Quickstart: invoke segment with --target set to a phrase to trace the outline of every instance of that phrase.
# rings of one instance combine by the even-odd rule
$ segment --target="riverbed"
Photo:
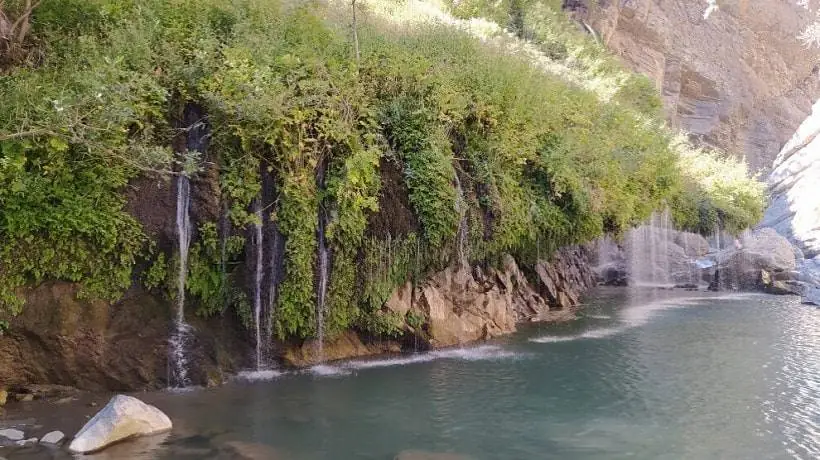
[[[138,394],[140,398],[159,407],[171,417],[176,428],[166,435],[123,444],[86,459],[202,459],[391,460],[400,452],[419,451],[452,454],[442,458],[488,460],[548,459],[820,459],[820,308],[800,304],[796,297],[655,290],[599,289],[587,301],[576,322],[553,325],[528,325],[511,337],[470,347],[331,364],[303,371],[247,373],[221,388]],[[43,429],[62,429],[71,435],[97,408],[90,407],[89,398],[105,404],[106,395],[87,395],[80,400],[62,405],[32,403],[27,409],[5,415]],[[10,460],[71,458],[62,452],[38,447],[0,453]]]

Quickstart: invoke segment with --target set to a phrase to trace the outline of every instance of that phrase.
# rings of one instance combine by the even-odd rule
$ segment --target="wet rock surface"
[[[121,302],[113,305],[106,302],[78,299],[78,286],[62,282],[49,282],[25,292],[26,304],[21,315],[12,319],[8,332],[0,337],[0,380],[10,391],[10,399],[59,399],[72,396],[73,387],[90,390],[111,390],[122,391],[152,389],[165,386],[167,371],[168,338],[171,324],[171,308],[165,301],[143,292],[129,292]],[[211,321],[199,321],[194,317],[193,323],[196,330],[197,353],[191,356],[197,370],[192,375],[194,384],[204,384],[210,378],[221,380],[225,374],[242,367],[249,349],[244,334],[238,332],[237,322],[227,318],[216,318]]]
[[[452,347],[516,332],[517,323],[538,321],[567,321],[575,318],[575,311],[584,292],[595,285],[595,277],[589,265],[589,250],[579,247],[570,247],[557,251],[550,261],[538,261],[530,273],[525,272],[511,256],[505,256],[498,268],[461,264],[449,267],[431,276],[417,286],[407,283],[396,289],[385,303],[384,312],[400,319],[403,340],[373,340],[350,331],[334,338],[326,339],[323,345],[323,356],[318,356],[318,344],[313,340],[284,347],[283,360],[288,365],[301,367],[327,361],[381,354],[396,353],[406,350]]]

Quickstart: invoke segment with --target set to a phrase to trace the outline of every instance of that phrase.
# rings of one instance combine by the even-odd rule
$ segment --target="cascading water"
[[[653,213],[648,223],[630,231],[628,238],[628,265],[630,277],[630,286],[665,286],[671,283],[669,272],[669,241],[672,234],[670,214],[668,209],[660,213]]]
[[[263,163],[260,168],[263,207],[268,211],[262,213],[262,222],[264,234],[267,267],[262,268],[267,271],[266,276],[262,280],[261,296],[263,300],[262,316],[261,322],[263,326],[261,351],[263,358],[272,355],[273,317],[283,272],[284,258],[284,237],[280,231],[272,210],[277,200],[277,193],[275,179],[267,164]]]
[[[262,326],[261,322],[262,316],[262,282],[264,270],[263,257],[264,257],[263,224],[262,208],[261,199],[256,199],[253,205],[253,211],[257,218],[254,224],[253,243],[255,251],[254,294],[253,300],[256,347],[256,364],[257,370],[261,370],[263,366],[262,339]]]
[[[192,231],[192,224],[190,215],[191,195],[191,182],[187,172],[189,168],[185,168],[177,177],[176,227],[179,264],[177,280],[177,313],[174,323],[169,345],[169,373],[168,380],[170,385],[176,387],[184,387],[189,385],[188,372],[188,355],[189,343],[193,336],[193,329],[185,320],[185,295],[188,267],[188,260]],[[209,131],[202,112],[196,105],[190,104],[185,107],[183,115],[183,124],[186,135],[186,144],[187,154],[184,158],[186,162],[196,159],[195,153],[201,153],[207,150],[209,135]]]
[[[329,251],[326,240],[326,228],[328,216],[323,202],[320,200],[318,212],[317,238],[318,242],[317,293],[316,309],[317,329],[317,354],[319,363],[324,361],[324,328],[325,306],[328,283],[329,271]],[[325,187],[325,169],[326,165],[322,161],[317,171],[317,185],[320,193],[324,191]]]
[[[177,282],[177,313],[174,326],[174,331],[170,340],[170,355],[169,360],[170,370],[169,381],[172,386],[183,387],[188,385],[187,368],[187,345],[191,332],[191,328],[185,321],[184,307],[185,303],[185,288],[187,276],[189,251],[191,235],[191,226],[189,210],[190,206],[190,178],[183,173],[178,176],[177,183],[177,197],[176,224],[178,241],[179,263]]]

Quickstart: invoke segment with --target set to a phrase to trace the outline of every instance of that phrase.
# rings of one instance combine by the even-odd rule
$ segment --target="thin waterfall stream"
[[[318,245],[316,318],[317,322],[317,354],[319,363],[324,361],[324,324],[329,272],[329,251],[326,240],[327,212],[322,199],[320,199],[318,213],[317,238]],[[325,171],[326,165],[322,162],[317,171],[317,185],[320,193],[323,193],[325,188]]]
[[[190,204],[190,179],[185,173],[178,175],[177,185],[176,227],[178,240],[179,262],[177,281],[177,313],[174,326],[174,330],[170,340],[170,352],[169,363],[170,369],[169,382],[173,386],[183,387],[188,385],[187,341],[192,329],[185,321],[185,291],[188,267],[188,257],[191,237]]]
[[[256,349],[256,365],[257,371],[263,367],[262,325],[261,323],[262,315],[262,283],[264,271],[264,265],[263,261],[264,253],[262,204],[260,199],[256,199],[253,205],[253,211],[257,218],[254,224],[253,243],[253,247],[255,251],[254,288],[253,296]]]

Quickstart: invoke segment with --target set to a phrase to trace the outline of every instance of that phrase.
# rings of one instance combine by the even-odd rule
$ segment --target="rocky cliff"
[[[135,391],[167,386],[168,344],[172,330],[171,313],[173,309],[167,300],[136,288],[117,304],[79,298],[76,284],[49,282],[25,292],[28,306],[21,315],[13,319],[7,333],[0,336],[0,385],[28,393],[32,384],[57,384],[92,390]],[[584,248],[570,247],[558,251],[551,260],[535,263],[535,272],[525,274],[512,257],[505,257],[501,268],[454,266],[438,272],[416,286],[409,283],[394,291],[383,310],[401,317],[403,334],[393,340],[385,340],[351,330],[328,339],[324,346],[322,359],[328,361],[371,355],[461,345],[515,332],[517,323],[533,321],[563,321],[571,319],[584,291],[595,284],[588,260],[589,252]],[[253,348],[251,337],[231,314],[204,320],[190,317],[193,332],[190,348],[191,383],[199,385],[217,385],[238,371],[252,366]],[[290,366],[305,366],[320,362],[315,341],[276,343],[276,362]]]
[[[382,311],[400,319],[402,334],[396,341],[370,341],[351,332],[324,344],[324,357],[331,360],[382,353],[397,352],[403,348],[412,350],[450,347],[488,339],[515,332],[518,323],[544,321],[560,322],[573,319],[582,294],[596,283],[591,267],[589,250],[581,247],[567,247],[558,251],[551,259],[536,262],[532,273],[525,273],[511,256],[505,256],[499,268],[462,264],[451,266],[415,285],[409,282],[393,292]],[[303,366],[315,363],[319,360],[315,341],[310,340],[300,345],[287,347],[283,355],[284,362],[290,365]]]
[[[817,180],[820,176],[820,139],[817,138],[820,133],[820,101],[814,105],[812,114],[802,123],[790,141],[781,151],[774,163],[773,170],[768,179],[771,202],[759,227],[771,227],[786,238],[799,249],[798,264],[801,274],[801,281],[816,286],[820,285],[820,195],[817,190]]]
[[[649,76],[661,90],[667,117],[673,127],[684,130],[707,145],[713,145],[746,159],[752,170],[769,170],[776,154],[810,111],[812,102],[820,95],[820,79],[818,75],[818,52],[804,47],[797,37],[815,16],[792,0],[722,0],[718,11],[704,19],[705,2],[688,0],[588,0],[564,2],[577,18],[592,27],[607,47],[620,56],[632,68]]]

